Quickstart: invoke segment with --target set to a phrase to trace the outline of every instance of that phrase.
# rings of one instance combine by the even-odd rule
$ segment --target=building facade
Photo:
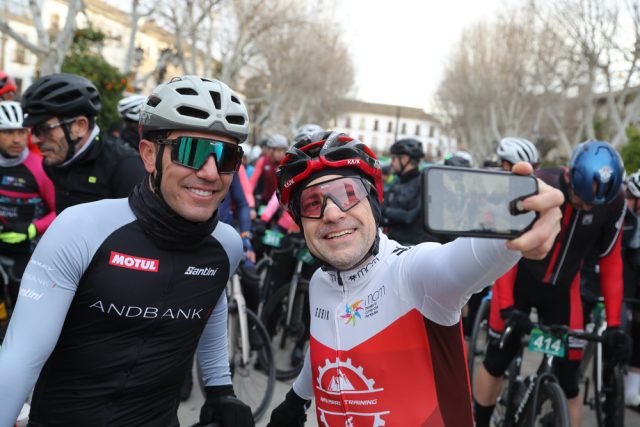
[[[418,108],[393,105],[370,103],[354,100],[344,100],[341,104],[334,125],[336,130],[345,132],[369,145],[378,155],[388,155],[391,145],[397,140],[405,138],[414,138],[422,142],[427,160],[436,161],[442,158],[445,154],[456,150],[457,144],[455,140],[444,133],[438,120],[433,116]]]
[[[99,53],[112,65],[122,71],[124,66],[131,29],[131,15],[105,2],[98,0],[85,2],[84,11],[76,16],[76,28],[85,28],[89,26],[104,33],[106,37]],[[135,41],[136,50],[133,67],[137,76],[145,76],[153,72],[163,52],[174,48],[175,40],[172,34],[151,21],[145,21],[140,19]],[[20,93],[37,78],[38,62],[37,56],[8,35],[0,32],[0,68],[16,79]],[[0,7],[0,14],[13,30],[19,33],[33,44],[38,45],[37,31],[32,20],[28,1],[19,0]],[[49,34],[50,40],[54,39],[64,26],[68,10],[68,2],[63,0],[46,0],[42,2],[41,14],[43,27]],[[158,82],[153,79],[149,79],[135,89],[147,94]],[[168,63],[167,68],[167,75],[178,74],[174,64]]]

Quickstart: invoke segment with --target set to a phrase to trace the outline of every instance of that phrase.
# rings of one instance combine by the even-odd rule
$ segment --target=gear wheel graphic
[[[331,391],[323,389],[322,384],[322,378],[330,369],[343,370],[349,370],[356,374],[367,388],[367,391],[377,391],[382,389],[374,389],[375,380],[367,378],[364,374],[361,366],[355,367],[349,357],[344,363],[337,357],[333,363],[329,359],[325,359],[325,365],[318,368],[319,370],[317,379],[317,383],[318,388],[326,392],[332,393]]]

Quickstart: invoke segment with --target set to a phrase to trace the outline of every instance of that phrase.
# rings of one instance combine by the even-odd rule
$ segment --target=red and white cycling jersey
[[[504,241],[483,239],[458,239],[446,245],[427,243],[405,248],[380,233],[379,253],[365,265],[351,271],[340,272],[319,270],[312,276],[310,288],[311,320],[311,345],[302,371],[294,384],[294,391],[305,400],[315,398],[319,425],[335,427],[411,426],[473,426],[471,399],[460,322],[460,310],[471,294],[478,291],[508,270],[519,258],[519,254],[506,249]]]

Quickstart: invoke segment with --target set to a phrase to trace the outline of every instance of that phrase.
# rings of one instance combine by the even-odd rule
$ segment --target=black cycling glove
[[[632,343],[630,337],[619,327],[608,327],[603,334],[604,358],[613,361],[611,362],[626,364],[630,360],[632,349]]]
[[[298,396],[291,388],[287,393],[284,401],[272,411],[270,420],[266,427],[303,427],[306,421],[306,415],[305,413],[311,402],[310,400],[306,400]]]
[[[533,326],[528,314],[522,311],[516,309],[512,306],[508,307],[508,308],[500,310],[500,316],[505,320],[508,325],[511,325],[514,330],[518,335],[527,334],[530,332]]]
[[[232,385],[227,385],[223,386],[213,386],[205,387],[206,399],[201,409],[199,423],[203,425],[209,424],[214,422],[220,424],[220,427],[254,427],[255,425],[251,409],[248,405],[237,399],[234,393]]]

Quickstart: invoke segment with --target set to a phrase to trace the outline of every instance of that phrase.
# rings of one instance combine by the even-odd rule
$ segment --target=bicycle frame
[[[227,285],[227,295],[229,300],[235,302],[238,321],[237,323],[232,321],[232,314],[229,315],[229,334],[228,339],[231,358],[235,349],[233,344],[235,336],[237,325],[240,327],[240,334],[242,346],[242,353],[241,358],[243,365],[249,364],[250,354],[248,324],[246,310],[246,301],[243,295],[241,285],[239,273],[235,272],[231,277]]]
[[[293,310],[293,306],[295,297],[298,287],[299,280],[302,270],[304,263],[301,259],[297,259],[294,274],[290,282],[289,289],[289,295],[287,305],[286,321],[285,324],[287,328],[291,325],[291,321]]]
[[[538,397],[541,384],[545,381],[550,381],[557,382],[557,379],[553,373],[553,366],[554,356],[544,354],[541,362],[536,372],[526,377],[521,379],[519,375],[521,370],[523,359],[523,351],[522,346],[513,361],[514,365],[513,373],[518,377],[509,380],[507,395],[507,400],[509,403],[505,416],[506,422],[505,427],[516,426],[520,425],[521,421],[526,419],[527,410],[531,407],[536,408],[538,403]],[[520,398],[516,401],[516,393],[520,392],[520,387],[526,387]]]

